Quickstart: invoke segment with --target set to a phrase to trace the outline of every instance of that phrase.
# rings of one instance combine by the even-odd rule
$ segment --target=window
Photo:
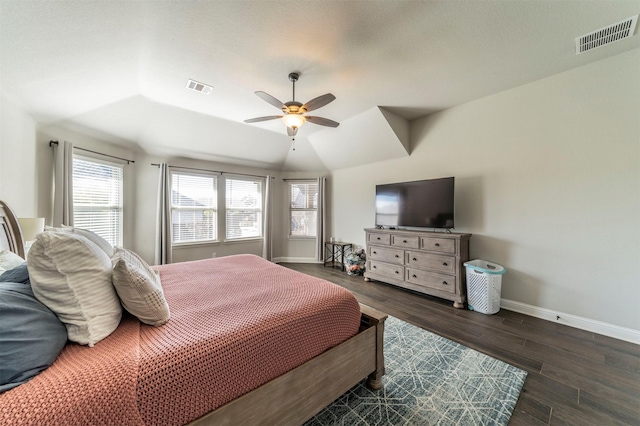
[[[207,242],[217,240],[217,177],[213,175],[204,175],[180,173],[174,172],[171,177],[172,187],[171,201],[172,205],[172,233],[173,243]]]
[[[226,202],[226,240],[253,238],[257,238],[262,237],[262,207],[263,203],[262,194],[262,181],[258,180],[231,178],[226,178],[226,190],[225,194]]]
[[[312,181],[289,182],[290,206],[290,237],[315,238],[317,234],[318,182],[314,180]]]
[[[122,165],[74,155],[73,164],[73,204],[74,226],[92,231],[99,235],[113,245],[122,246],[123,224],[123,169]]]

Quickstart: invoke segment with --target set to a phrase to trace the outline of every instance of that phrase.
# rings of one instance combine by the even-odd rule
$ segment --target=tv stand
[[[469,242],[471,234],[450,233],[426,231],[380,229],[366,229],[367,265],[364,276],[366,281],[376,280],[419,292],[453,301],[456,308],[463,308],[466,301],[466,276],[463,263],[469,260]]]

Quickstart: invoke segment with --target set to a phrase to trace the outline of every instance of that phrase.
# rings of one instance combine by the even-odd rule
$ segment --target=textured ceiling
[[[20,105],[40,123],[53,123],[93,133],[106,140],[135,145],[152,154],[209,159],[281,170],[330,170],[410,154],[408,120],[477,99],[635,48],[640,47],[639,36],[576,56],[574,38],[640,13],[640,1],[164,1],[62,1],[34,2],[2,0],[0,4],[0,92]],[[331,91],[338,99],[313,113],[342,123],[336,130],[306,123],[299,131],[294,152],[281,120],[247,125],[242,120],[263,115],[277,115],[279,111],[253,94],[260,89],[285,102],[291,100],[291,85],[286,76],[294,70],[302,74],[296,86],[296,99],[303,102]],[[207,96],[184,89],[189,78],[214,86],[213,92]],[[344,155],[356,151],[367,155]]]

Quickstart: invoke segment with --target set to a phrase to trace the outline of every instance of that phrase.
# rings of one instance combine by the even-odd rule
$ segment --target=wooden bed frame
[[[359,382],[367,378],[367,385],[374,390],[381,389],[384,372],[383,342],[386,314],[361,304],[361,327],[357,335],[290,371],[284,374],[190,423],[189,426],[252,424],[250,425],[301,424],[312,417]],[[22,233],[16,216],[7,204],[0,200],[0,249],[7,249],[25,258]]]
[[[24,243],[21,229],[16,216],[11,208],[4,202],[0,199],[0,250],[8,250],[18,255],[25,259]]]

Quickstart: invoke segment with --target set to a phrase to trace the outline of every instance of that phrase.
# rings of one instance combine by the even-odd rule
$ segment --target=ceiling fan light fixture
[[[329,93],[319,96],[311,100],[304,104],[295,101],[295,83],[299,77],[299,73],[289,73],[289,79],[293,85],[292,89],[293,95],[291,101],[284,103],[265,92],[257,91],[254,93],[271,105],[281,110],[284,115],[266,116],[244,120],[245,123],[252,123],[281,118],[287,127],[287,135],[292,138],[295,143],[295,137],[299,128],[308,121],[313,124],[330,127],[338,127],[339,123],[322,117],[314,116],[304,116],[305,113],[315,110],[324,106],[336,99],[334,95]]]
[[[291,114],[287,114],[282,117],[283,122],[285,123],[287,127],[295,128],[299,128],[300,127],[306,122],[306,118],[303,116],[299,114],[293,114],[289,113]]]

